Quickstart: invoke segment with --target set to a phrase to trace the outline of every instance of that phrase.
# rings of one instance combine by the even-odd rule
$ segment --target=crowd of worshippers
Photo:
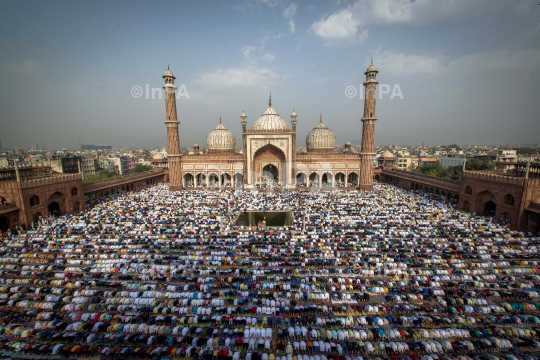
[[[451,206],[386,184],[376,184],[374,192],[320,191],[247,192],[230,190],[170,192],[165,184],[134,192],[91,201],[86,212],[42,220],[31,230],[0,238],[0,354],[2,358],[66,359],[81,358],[228,360],[325,360],[540,359],[539,236],[518,232],[484,218],[458,211]],[[287,210],[294,212],[293,226],[256,231],[236,225],[235,220],[243,211],[272,211]]]

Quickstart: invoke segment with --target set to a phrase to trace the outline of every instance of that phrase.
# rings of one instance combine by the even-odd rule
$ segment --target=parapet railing
[[[163,173],[163,169],[157,169],[155,170],[149,170],[147,171],[134,174],[130,174],[101,180],[99,180],[91,182],[83,183],[83,187],[92,186],[113,181],[122,180],[134,181],[140,179],[140,178],[144,178],[150,175],[159,175]]]
[[[448,183],[456,185],[460,185],[461,183],[460,181],[449,179],[433,176],[404,170],[394,169],[384,170],[385,171],[389,171],[406,174],[407,175],[419,177],[434,180]]]
[[[490,181],[519,185],[523,185],[525,179],[511,176],[498,175],[492,171],[469,171],[465,170],[463,174],[463,177],[473,178],[478,179]]]
[[[190,155],[184,155],[182,156],[182,160],[187,160],[185,161],[194,160],[214,160],[218,159],[223,161],[223,163],[230,163],[232,159],[236,161],[235,162],[239,161],[243,161],[243,156],[240,154],[192,154]],[[226,157],[228,159],[226,160],[222,160]]]
[[[66,174],[68,175],[50,176],[37,179],[21,181],[21,188],[26,188],[36,186],[51,184],[69,181],[78,180],[82,178],[81,174]]]
[[[358,153],[337,153],[332,151],[328,152],[312,153],[301,153],[296,155],[297,162],[300,160],[306,162],[311,160],[315,163],[323,159],[331,159],[340,158],[347,159],[360,160]]]

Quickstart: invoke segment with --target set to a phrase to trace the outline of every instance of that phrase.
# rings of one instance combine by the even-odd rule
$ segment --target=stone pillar
[[[80,175],[81,173],[81,179],[84,180],[84,173],[85,172],[81,171],[81,166],[80,157],[77,161],[78,165],[78,171]]]
[[[242,135],[243,141],[243,167],[244,165],[243,172],[243,184],[242,186],[245,190],[245,185],[247,184],[248,180],[248,166],[249,157],[247,153],[247,149],[246,130],[247,121],[246,119],[247,117],[244,111],[243,112],[241,116]]]
[[[374,148],[375,123],[377,119],[375,113],[376,87],[378,83],[376,79],[376,75],[378,72],[373,64],[371,64],[366,71],[366,80],[363,85],[365,86],[365,95],[364,116],[362,119],[363,124],[361,152],[360,157],[360,173],[358,190],[373,190],[373,161],[375,153]]]
[[[296,161],[296,133],[297,119],[297,115],[295,111],[293,109],[293,112],[291,116],[291,121],[293,134],[292,137],[292,154],[291,163],[292,161],[291,168],[292,170],[290,176],[291,181],[290,186],[290,188],[296,188],[296,179],[297,173],[296,166],[297,168]]]
[[[16,175],[16,180],[18,184],[20,181],[20,175],[18,166],[18,162],[16,161],[15,160],[14,164]]]
[[[222,186],[222,174],[219,174],[218,177],[218,187],[221,188]]]
[[[347,172],[345,173],[344,186],[347,187],[348,187],[348,176]]]
[[[209,175],[207,174],[205,181],[206,179],[206,187],[209,188]]]
[[[198,187],[197,186],[197,176],[194,176],[194,188]]]
[[[332,172],[332,187],[335,187],[335,176]]]
[[[181,159],[178,128],[179,124],[177,118],[176,99],[175,94],[176,88],[174,85],[175,78],[170,70],[168,69],[163,76],[165,83],[163,87],[165,91],[166,115],[166,119],[165,123],[167,127],[168,158],[170,191],[179,191],[183,190],[182,182]]]

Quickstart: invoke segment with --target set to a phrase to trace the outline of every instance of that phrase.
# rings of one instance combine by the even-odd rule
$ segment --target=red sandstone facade
[[[343,150],[335,151],[335,137],[331,131],[322,124],[322,116],[318,125],[312,132],[306,153],[297,153],[296,128],[298,122],[296,112],[292,112],[290,125],[279,116],[272,107],[270,98],[269,107],[253,125],[251,129],[247,129],[247,117],[245,113],[241,115],[242,137],[242,151],[235,151],[233,135],[220,125],[207,137],[208,153],[202,154],[196,150],[193,154],[185,155],[176,163],[169,161],[171,190],[177,190],[181,186],[185,188],[218,187],[228,186],[245,189],[255,189],[267,179],[273,177],[283,188],[292,189],[303,187],[334,186],[372,190],[374,175],[374,148],[375,102],[377,81],[375,76],[378,72],[372,63],[366,71],[366,100],[364,109],[362,143],[362,154],[357,153],[348,142]],[[173,98],[167,98],[167,137],[169,148],[169,159],[174,158],[177,144],[178,124],[170,114],[176,114]],[[172,87],[174,78],[168,69],[165,86]],[[170,167],[180,163],[180,169]],[[181,177],[181,183],[174,177]]]
[[[180,152],[180,146],[178,128],[179,123],[177,119],[176,96],[174,82],[175,78],[170,70],[168,69],[163,76],[165,83],[163,86],[166,96],[165,100],[166,110],[166,119],[165,123],[167,127],[168,160],[169,166],[169,171],[170,191],[180,191],[183,189],[182,182],[182,168],[181,164],[182,156]]]
[[[82,178],[80,174],[52,174],[49,167],[23,167],[17,168],[0,169],[0,196],[6,198],[6,204],[0,204],[0,230],[10,229],[20,226],[30,226],[36,224],[40,217],[46,218],[52,216],[77,213],[85,208],[85,197],[91,199],[122,192],[137,191],[151,185],[168,181],[168,169],[161,168],[142,173],[134,174],[88,183],[82,183]]]
[[[40,217],[47,217],[56,214],[74,213],[84,209],[85,205],[84,196],[80,174],[62,174],[64,175],[27,177],[23,181],[20,176],[11,181],[4,181],[0,182],[0,196],[6,198],[7,204],[0,205],[0,227],[9,228],[36,223]]]
[[[365,100],[363,121],[362,139],[360,173],[359,190],[373,190],[373,165],[375,153],[374,146],[375,124],[376,120],[377,120],[375,112],[376,92],[376,87],[378,83],[376,76],[378,72],[373,64],[371,64],[366,71],[366,80],[363,85],[365,86]]]
[[[394,184],[402,188],[413,191],[425,191],[440,196],[442,200],[456,202],[459,209],[478,215],[489,216],[496,222],[503,222],[507,224],[513,229],[536,233],[540,232],[540,164],[516,163],[510,171],[464,171],[461,182],[424,175],[407,171],[397,170],[391,167],[384,167],[380,173],[375,175],[375,179]]]
[[[517,163],[514,170],[508,172],[486,171],[465,171],[461,181],[460,202],[460,208],[481,215],[488,215],[493,217],[494,221],[502,221],[509,222],[511,227],[515,229],[520,229],[535,233],[540,231],[540,165],[531,165],[524,163]]]

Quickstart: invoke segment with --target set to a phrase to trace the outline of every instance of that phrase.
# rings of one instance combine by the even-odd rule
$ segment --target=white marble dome
[[[381,157],[386,158],[393,158],[394,156],[394,154],[388,150],[384,150],[381,156]]]
[[[164,155],[160,152],[157,152],[157,153],[153,155],[153,160],[163,160],[165,159]]]
[[[316,127],[309,132],[306,138],[306,143],[308,150],[327,150],[334,149],[335,145],[335,136],[333,132],[325,126],[322,122],[322,116],[321,114],[320,123]]]
[[[265,112],[260,118],[256,120],[251,129],[257,131],[288,130],[290,130],[290,128],[286,121],[277,114],[271,105],[271,99],[270,97],[269,106]]]
[[[221,123],[221,117],[220,119],[220,123],[212,132],[208,134],[207,139],[207,147],[209,151],[235,151],[236,143],[234,135]]]

